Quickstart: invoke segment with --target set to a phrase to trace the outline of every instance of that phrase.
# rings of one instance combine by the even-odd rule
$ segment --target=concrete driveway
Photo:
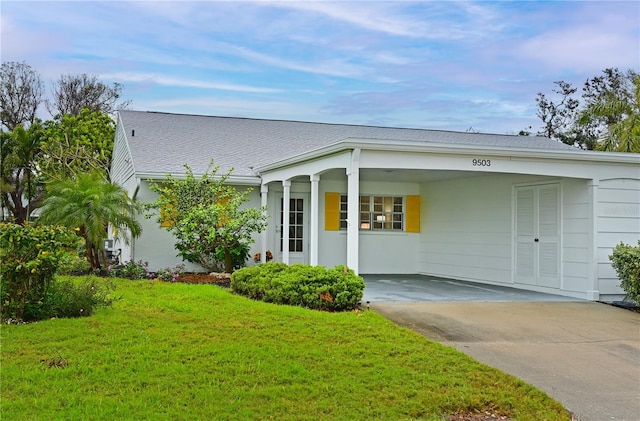
[[[370,301],[370,307],[399,325],[413,330],[428,338],[456,348],[482,362],[500,369],[540,388],[559,401],[581,421],[623,420],[640,421],[640,313],[603,304],[521,291],[508,288],[493,291],[494,297],[486,297],[487,290],[495,287],[438,279],[435,283],[424,277],[404,277],[407,282],[383,282],[389,276],[375,277],[365,276],[365,301]],[[424,301],[415,300],[417,293]]]

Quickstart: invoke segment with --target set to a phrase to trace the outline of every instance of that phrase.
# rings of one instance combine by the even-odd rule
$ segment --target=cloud
[[[200,80],[179,78],[150,73],[134,73],[118,72],[116,73],[108,73],[101,76],[105,78],[117,81],[151,83],[166,86],[221,90],[254,93],[278,93],[282,90],[276,89],[243,85],[227,84]]]

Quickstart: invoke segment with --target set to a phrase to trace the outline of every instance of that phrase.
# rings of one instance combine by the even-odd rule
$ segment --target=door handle
[[[538,243],[536,242],[539,242],[539,239],[537,238],[535,238],[534,241],[534,242]]]

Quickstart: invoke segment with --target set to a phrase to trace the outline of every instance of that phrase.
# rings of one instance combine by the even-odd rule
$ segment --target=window
[[[297,198],[290,198],[289,221],[289,252],[303,252],[304,228],[303,217],[304,219],[303,204],[303,199]],[[281,228],[280,241],[280,251],[283,251],[283,236],[282,229],[284,221],[283,203],[281,199],[280,224]]]
[[[393,230],[402,231],[404,218],[404,198],[401,196],[377,196],[361,195],[359,199],[359,211],[360,230]],[[347,229],[347,195],[340,195],[340,229]]]

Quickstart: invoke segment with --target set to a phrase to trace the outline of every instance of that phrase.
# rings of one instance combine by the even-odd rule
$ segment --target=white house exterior
[[[545,138],[394,128],[170,114],[121,110],[118,120],[111,177],[141,202],[155,200],[147,181],[164,179],[169,172],[175,176],[185,173],[183,165],[188,163],[196,175],[205,173],[212,158],[222,171],[235,168],[229,181],[240,188],[253,187],[249,206],[267,205],[269,225],[265,232],[257,236],[252,252],[271,250],[276,260],[328,266],[344,263],[360,274],[424,274],[552,293],[592,300],[620,299],[624,294],[607,256],[620,241],[636,245],[640,237],[640,155],[583,151]],[[152,269],[179,264],[172,236],[152,219],[142,221],[144,233],[128,246],[121,242],[123,260],[148,260]]]

